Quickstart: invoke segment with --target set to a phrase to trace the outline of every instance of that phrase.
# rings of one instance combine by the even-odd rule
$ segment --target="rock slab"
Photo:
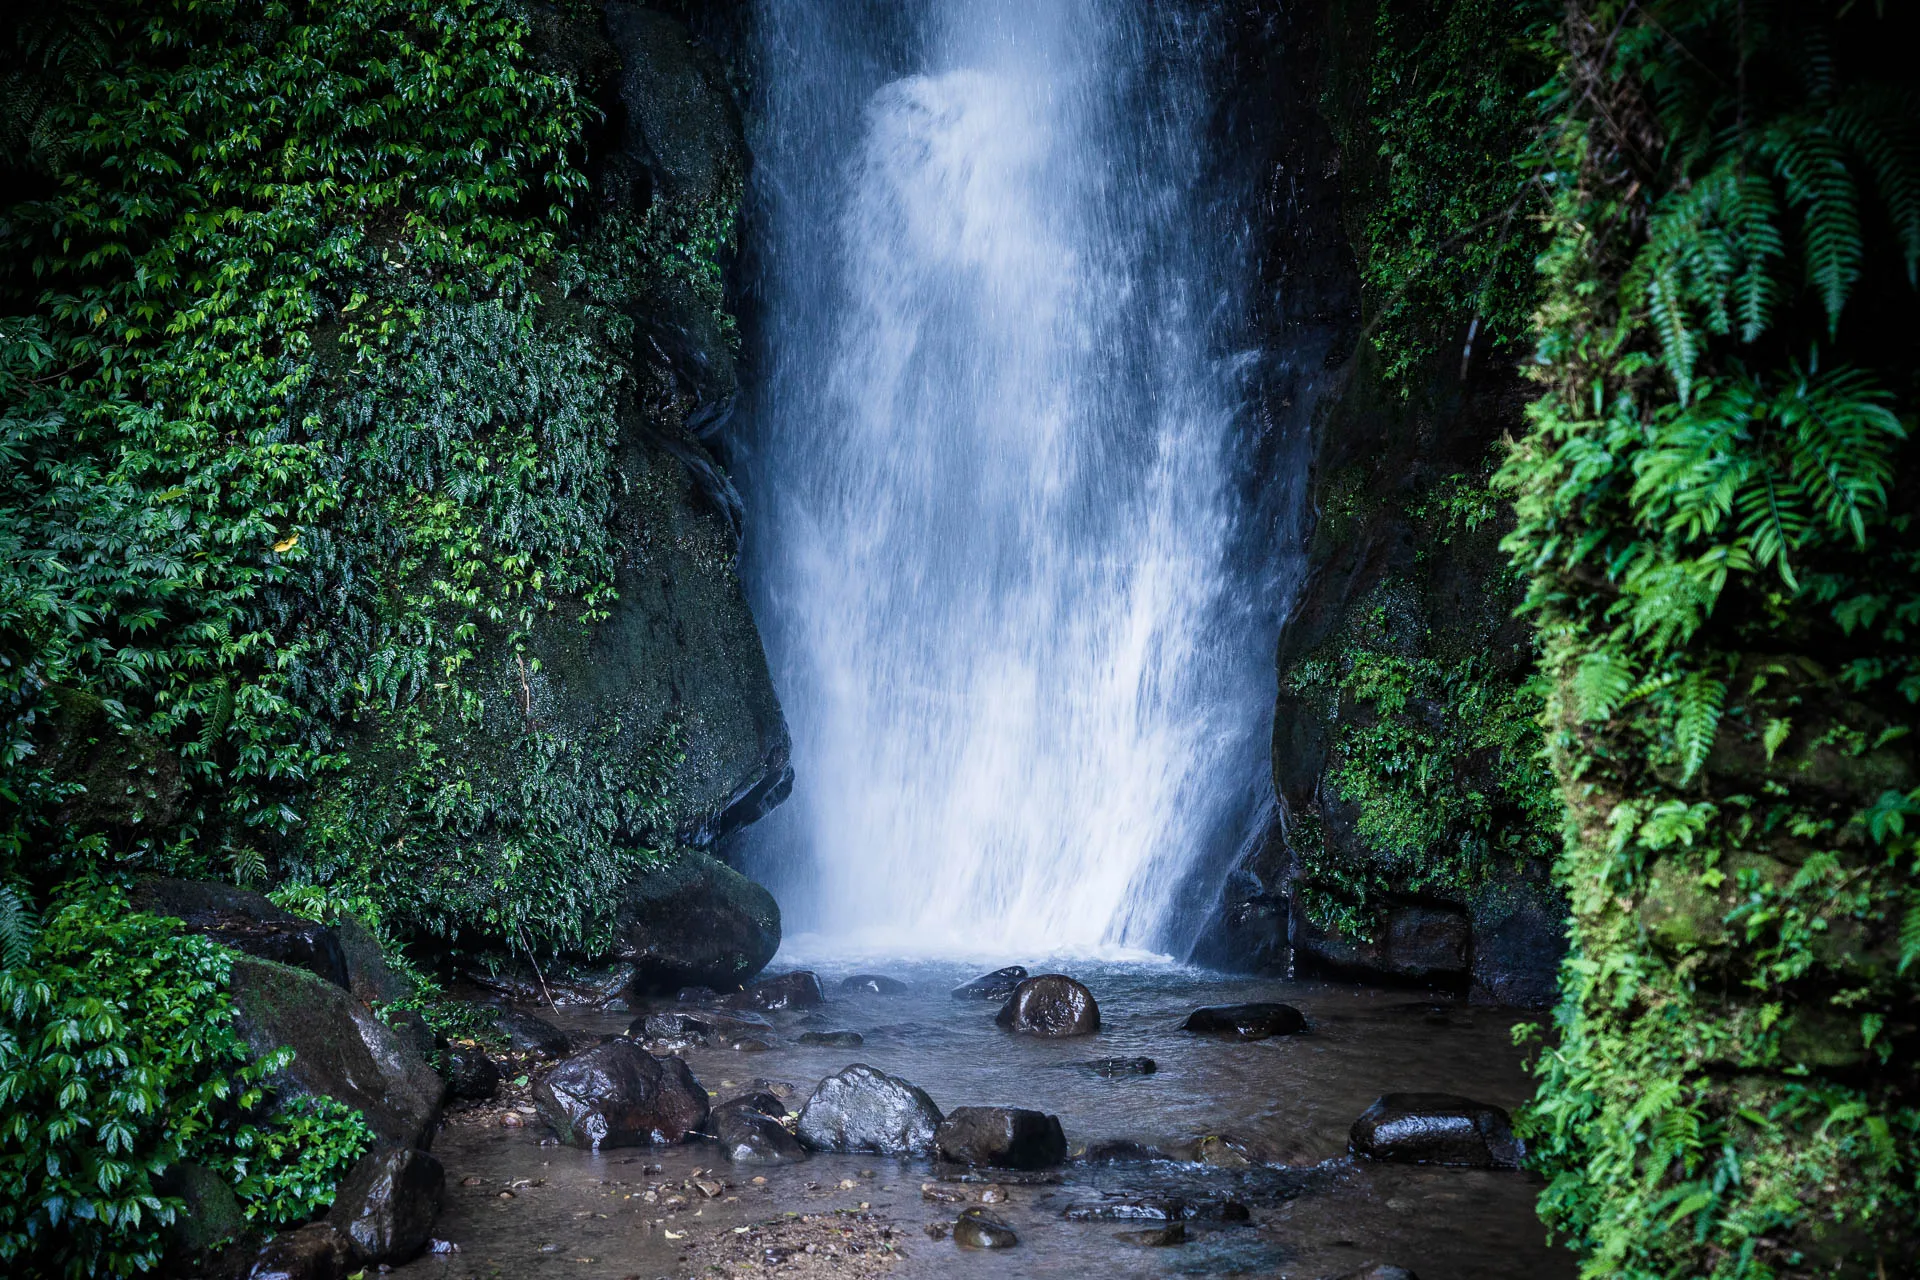
[[[680,1143],[706,1130],[709,1118],[709,1097],[679,1058],[656,1059],[629,1039],[615,1038],[560,1061],[534,1084],[533,1097],[537,1111],[562,1141],[586,1148]]]
[[[1350,1150],[1375,1160],[1482,1168],[1520,1168],[1525,1149],[1513,1133],[1508,1114],[1500,1108],[1455,1095],[1436,1093],[1396,1093],[1380,1097],[1355,1121],[1350,1133]]]
[[[1101,1027],[1098,1004],[1087,987],[1066,975],[1047,974],[1028,978],[1018,984],[995,1018],[997,1026],[1017,1034],[1051,1038],[1071,1037],[1097,1033]]]
[[[387,1149],[370,1151],[338,1186],[327,1220],[347,1239],[353,1262],[363,1265],[403,1263],[425,1247],[445,1192],[445,1173],[438,1159],[421,1149]]]
[[[999,1107],[958,1107],[948,1114],[936,1133],[936,1147],[943,1158],[956,1163],[1012,1169],[1042,1169],[1058,1164],[1066,1158],[1067,1146],[1058,1117],[1035,1110]]]
[[[1182,1026],[1182,1030],[1195,1034],[1242,1040],[1257,1040],[1300,1033],[1306,1030],[1305,1018],[1298,1009],[1282,1003],[1250,1003],[1202,1008],[1193,1012]]]
[[[1018,985],[1029,977],[1028,969],[1015,964],[978,977],[950,991],[955,999],[1005,1000],[1011,996]]]
[[[883,1155],[927,1155],[935,1149],[935,1135],[944,1118],[932,1099],[916,1085],[863,1064],[855,1064],[821,1081],[799,1115],[797,1133],[801,1142],[813,1150],[842,1153],[867,1152]]]

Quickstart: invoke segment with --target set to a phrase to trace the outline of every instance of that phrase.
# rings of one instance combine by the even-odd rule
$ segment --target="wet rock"
[[[1089,1164],[1118,1164],[1147,1162],[1166,1158],[1158,1149],[1131,1140],[1101,1140],[1088,1145],[1078,1158],[1081,1162]]]
[[[616,1038],[560,1061],[535,1083],[532,1097],[539,1114],[563,1141],[590,1148],[682,1142],[705,1129],[709,1116],[708,1096],[680,1058],[657,1059],[629,1040]]]
[[[398,1148],[428,1145],[446,1093],[446,1084],[425,1059],[341,987],[304,970],[241,955],[231,969],[230,992],[236,1011],[236,1028],[257,1057],[284,1046],[294,1049],[294,1059],[269,1081],[281,1097],[329,1096],[361,1111],[378,1139]]]
[[[702,986],[685,986],[676,991],[673,998],[679,1003],[704,1003],[713,1001],[719,998],[719,992],[710,987]]]
[[[411,983],[396,975],[387,965],[378,939],[368,927],[349,914],[342,913],[332,927],[346,964],[349,990],[357,1000],[370,1004],[391,1004],[412,994]]]
[[[749,1012],[730,1012],[714,1010],[686,1011],[673,1010],[649,1014],[634,1020],[627,1034],[637,1039],[699,1043],[730,1043],[744,1037],[771,1035],[774,1029],[770,1020]]]
[[[137,881],[130,896],[135,910],[179,918],[186,932],[202,935],[242,953],[307,971],[340,988],[350,988],[347,958],[334,929],[283,910],[261,894],[218,883],[151,877]]]
[[[884,975],[868,974],[858,974],[843,979],[839,987],[846,991],[862,991],[884,995],[894,995],[906,993],[910,989],[907,983]]]
[[[1006,1000],[1030,974],[1023,966],[1012,965],[975,978],[952,990],[951,994],[955,999]]]
[[[1166,1247],[1188,1243],[1189,1236],[1184,1222],[1176,1222],[1163,1227],[1116,1233],[1115,1239],[1139,1247]]]
[[[1099,1010],[1092,994],[1084,985],[1065,975],[1049,974],[1028,978],[1019,983],[996,1017],[996,1025],[1017,1034],[1054,1038],[1086,1035],[1100,1030]]]
[[[1170,1153],[1175,1159],[1221,1169],[1244,1169],[1269,1162],[1268,1153],[1255,1144],[1235,1137],[1222,1135],[1206,1135],[1180,1145]]]
[[[803,1045],[840,1047],[859,1047],[864,1043],[863,1038],[858,1032],[843,1031],[807,1032],[797,1037],[797,1042]]]
[[[1153,1074],[1157,1071],[1157,1064],[1153,1058],[1141,1056],[1097,1059],[1079,1065],[1097,1075],[1106,1078]]]
[[[862,1064],[855,1064],[821,1081],[800,1113],[797,1130],[800,1140],[811,1149],[832,1152],[870,1152],[883,1155],[925,1155],[934,1151],[935,1134],[944,1117],[928,1095],[913,1084]]]
[[[757,1078],[748,1084],[751,1092],[770,1095],[784,1104],[797,1096],[800,1089],[791,1082],[762,1078]]]
[[[566,1033],[539,1016],[511,1009],[503,1009],[494,1014],[494,1025],[507,1039],[512,1049],[522,1052],[531,1052],[546,1056],[558,1056],[566,1053],[571,1047]]]
[[[1558,997],[1558,972],[1568,944],[1566,924],[1570,910],[1566,899],[1543,870],[1514,882],[1495,880],[1476,895],[1472,907],[1472,994],[1475,1001],[1533,1008],[1550,1007]],[[1717,923],[1725,913],[1717,908],[1709,919]]]
[[[1369,977],[1380,976],[1438,982],[1465,978],[1474,935],[1468,915],[1456,909],[1404,904],[1389,909],[1377,937],[1365,942],[1344,938],[1336,932],[1321,929],[1302,915],[1297,915],[1293,938],[1297,956],[1308,971]]]
[[[423,1150],[387,1148],[367,1153],[338,1187],[327,1219],[347,1240],[355,1264],[404,1263],[426,1245],[445,1190],[445,1173],[439,1161]]]
[[[347,1273],[351,1251],[347,1239],[328,1222],[315,1222],[275,1237],[260,1250],[248,1274],[250,1280],[343,1280]]]
[[[168,1229],[169,1242],[180,1259],[194,1257],[242,1233],[248,1224],[229,1179],[201,1164],[184,1162],[170,1167],[155,1180],[155,1189],[162,1195],[179,1199],[185,1204]]]
[[[450,1090],[454,1096],[471,1100],[484,1100],[493,1097],[498,1089],[501,1077],[498,1065],[478,1046],[453,1046],[446,1052],[446,1060]]]
[[[1222,1197],[1201,1197],[1192,1199],[1176,1196],[1141,1195],[1127,1192],[1104,1193],[1100,1200],[1072,1205],[1062,1212],[1067,1221],[1086,1222],[1109,1221],[1158,1222],[1203,1221],[1225,1223],[1242,1223],[1250,1221],[1251,1215],[1247,1206],[1239,1201]]]
[[[728,1161],[740,1164],[770,1165],[800,1162],[808,1158],[808,1153],[795,1136],[779,1120],[786,1113],[783,1103],[771,1094],[757,1092],[729,1101],[714,1109],[710,1119],[710,1128]]]
[[[742,991],[723,998],[722,1003],[730,1007],[759,1009],[771,1011],[812,1009],[822,1005],[825,999],[817,977],[813,972],[802,970],[760,980]]]
[[[1201,1008],[1192,1013],[1183,1025],[1182,1030],[1196,1034],[1244,1040],[1258,1040],[1271,1037],[1297,1034],[1307,1029],[1304,1017],[1295,1007],[1278,1003],[1249,1003]]]
[[[729,1047],[737,1052],[748,1053],[754,1053],[767,1052],[773,1048],[772,1044],[762,1039],[755,1037],[744,1037],[732,1042]]]
[[[682,851],[668,867],[648,872],[623,890],[617,921],[620,941],[616,954],[633,966],[632,990],[639,995],[689,988],[731,989],[752,978],[770,961],[780,942],[780,919],[777,905],[768,891],[713,857],[693,851]]]
[[[1018,1236],[1005,1220],[978,1207],[964,1210],[954,1225],[952,1233],[954,1241],[959,1247],[973,1249],[997,1249],[1013,1247],[1019,1243]]]
[[[1387,1094],[1374,1102],[1351,1127],[1350,1150],[1376,1160],[1485,1168],[1519,1168],[1524,1152],[1503,1109],[1455,1095],[1432,1093]]]
[[[934,1136],[940,1156],[955,1163],[1016,1169],[1041,1169],[1058,1164],[1066,1158],[1066,1143],[1058,1118],[1035,1110],[998,1107],[957,1107],[947,1115]]]
[[[438,1046],[438,1039],[423,1015],[412,1009],[388,1009],[381,1011],[382,1019],[406,1045],[424,1058],[430,1057]]]
[[[1417,1274],[1401,1267],[1381,1264],[1371,1264],[1326,1280],[1418,1280]]]

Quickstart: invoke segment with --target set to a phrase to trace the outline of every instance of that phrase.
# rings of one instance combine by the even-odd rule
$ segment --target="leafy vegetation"
[[[1362,194],[1363,226],[1349,228],[1361,254],[1370,330],[1385,377],[1407,395],[1436,355],[1488,351],[1518,346],[1526,340],[1538,288],[1532,262],[1540,247],[1531,177],[1520,160],[1532,144],[1536,109],[1530,96],[1551,68],[1543,50],[1556,7],[1536,0],[1518,4],[1492,0],[1449,0],[1444,5],[1408,0],[1382,0],[1372,8],[1373,31],[1363,76],[1364,110],[1336,111],[1345,163],[1362,170],[1348,188]]]
[[[106,885],[80,881],[54,906],[25,963],[0,970],[0,1232],[0,1260],[18,1275],[129,1275],[150,1269],[167,1249],[167,1229],[184,1206],[157,1179],[182,1162],[203,1166],[228,1179],[247,1217],[268,1224],[303,1220],[331,1202],[335,1183],[371,1144],[372,1134],[360,1114],[325,1098],[271,1110],[265,1082],[284,1064],[286,1051],[255,1061],[234,1029],[226,985],[234,953],[203,938],[176,934],[171,921],[132,912],[125,895]]]
[[[1518,504],[1512,549],[1543,641],[1553,762],[1570,815],[1560,878],[1574,901],[1574,947],[1526,1129],[1550,1182],[1541,1204],[1547,1219],[1583,1250],[1593,1278],[1910,1274],[1917,1255],[1916,971],[1920,950],[1920,803],[1912,733],[1920,719],[1920,532],[1914,507],[1916,279],[1920,277],[1920,109],[1905,56],[1911,35],[1892,6],[1743,4],[1733,0],[1586,0],[1569,7],[1557,76],[1537,405],[1502,477]]]

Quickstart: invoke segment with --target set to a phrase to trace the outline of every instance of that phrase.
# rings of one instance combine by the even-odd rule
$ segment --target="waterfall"
[[[1265,795],[1281,520],[1251,500],[1245,281],[1250,275],[1246,203],[1209,154],[1209,68],[1220,52],[1207,7],[1108,0],[763,0],[758,7],[750,242],[753,321],[745,432],[734,453],[750,514],[744,566],[795,739],[796,788],[788,806],[750,833],[749,866],[780,894],[789,926],[896,952],[1024,954],[1184,948],[1205,865],[1219,871]]]

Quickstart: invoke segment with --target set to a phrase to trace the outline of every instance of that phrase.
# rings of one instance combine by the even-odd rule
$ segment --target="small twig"
[[[516,921],[515,928],[519,935],[521,944],[526,951],[549,1007],[558,1013],[557,1004],[553,999],[545,981],[536,957],[525,934],[523,923]]]

